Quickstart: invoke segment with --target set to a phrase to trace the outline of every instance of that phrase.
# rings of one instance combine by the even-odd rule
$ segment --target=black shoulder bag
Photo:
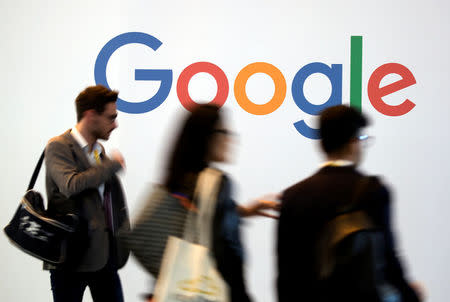
[[[49,263],[56,264],[62,264],[66,262],[69,242],[74,236],[78,225],[78,217],[73,214],[69,214],[58,220],[48,217],[41,194],[33,189],[41,168],[45,154],[44,150],[37,164],[31,179],[26,193],[22,198],[18,207],[11,221],[4,229],[4,231],[11,243],[26,253],[34,257]]]

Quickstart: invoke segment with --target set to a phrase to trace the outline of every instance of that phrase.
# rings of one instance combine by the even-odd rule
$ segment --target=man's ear
[[[92,117],[98,115],[97,113],[98,112],[94,110],[96,109],[91,109],[87,110],[83,113],[87,115],[85,116]]]
[[[96,113],[95,109],[88,109],[90,110],[86,110],[83,114],[83,118],[87,120],[90,120],[98,114]]]
[[[353,139],[349,142],[348,146],[350,151],[353,152],[357,152],[360,147],[360,142],[357,138]]]

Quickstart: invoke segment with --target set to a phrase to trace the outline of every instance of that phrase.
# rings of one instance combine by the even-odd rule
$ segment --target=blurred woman
[[[218,106],[207,104],[195,107],[187,118],[174,145],[168,166],[168,172],[165,182],[166,189],[174,196],[185,202],[192,200],[193,195],[199,173],[213,162],[221,163],[229,161],[229,150],[233,135],[223,120]],[[219,271],[229,287],[232,302],[242,302],[251,301],[247,292],[245,284],[243,268],[244,252],[240,237],[239,225],[241,216],[249,216],[258,215],[271,216],[260,211],[266,209],[277,209],[277,202],[257,201],[247,207],[237,205],[231,197],[232,185],[229,177],[223,174],[221,181],[213,223],[213,236],[212,251]]]

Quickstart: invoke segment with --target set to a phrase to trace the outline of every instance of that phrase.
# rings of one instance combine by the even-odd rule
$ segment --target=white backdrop
[[[374,123],[368,133],[376,137],[376,143],[368,151],[362,170],[381,175],[394,191],[394,221],[400,253],[411,278],[425,283],[431,302],[448,302],[446,283],[449,271],[450,233],[448,224],[449,202],[449,104],[450,3],[442,0],[378,1],[287,1],[124,1],[2,1],[0,7],[2,44],[0,49],[1,131],[3,170],[0,183],[2,195],[0,222],[2,228],[9,221],[27,185],[35,164],[48,139],[75,125],[74,98],[86,86],[94,84],[94,66],[98,53],[109,40],[120,34],[133,31],[147,33],[159,39],[163,44],[156,52],[142,45],[133,44],[122,47],[113,54],[107,68],[109,86],[120,91],[120,97],[135,102],[154,96],[159,84],[134,81],[134,68],[172,69],[173,83],[169,96],[161,106],[145,114],[119,113],[119,127],[106,145],[121,150],[127,161],[127,171],[122,176],[131,212],[135,213],[151,184],[161,180],[166,158],[166,150],[177,127],[180,114],[185,112],[177,98],[176,83],[181,71],[194,62],[207,61],[218,65],[227,75],[230,88],[226,107],[231,127],[240,133],[233,163],[222,167],[235,179],[235,198],[242,203],[268,192],[277,192],[313,172],[321,160],[316,141],[302,137],[292,124],[304,118],[310,126],[315,120],[296,106],[291,93],[292,80],[299,69],[309,63],[342,64],[342,103],[349,104],[350,89],[350,36],[363,36],[362,108]],[[2,234],[0,238],[0,301],[51,301],[51,293],[48,272],[41,271],[41,263],[13,248]],[[271,114],[260,116],[249,114],[237,104],[233,91],[234,80],[241,69],[253,62],[268,62],[283,72],[287,85],[286,99],[280,108]],[[257,218],[243,224],[247,261],[248,286],[256,301],[275,301],[275,222]],[[411,112],[399,117],[385,116],[374,109],[367,96],[367,84],[371,74],[378,66],[392,62],[403,64],[414,74],[417,84],[383,98],[387,104],[397,105],[407,98],[417,105]],[[152,280],[131,260],[121,272],[126,301],[140,301],[139,294],[149,290]],[[256,103],[265,104],[274,93],[275,86],[269,76],[257,73],[248,81],[246,90],[250,99]],[[304,84],[305,95],[312,104],[323,104],[331,94],[331,84],[324,75],[314,74]],[[189,88],[192,99],[209,101],[216,95],[217,84],[209,74],[201,73],[192,78]],[[382,81],[383,85],[399,79],[389,75]],[[43,176],[36,186],[44,193]],[[84,301],[91,301],[87,293]]]

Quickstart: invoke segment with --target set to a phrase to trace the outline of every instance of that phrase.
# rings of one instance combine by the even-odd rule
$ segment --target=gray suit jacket
[[[76,213],[80,220],[80,226],[84,227],[84,245],[72,259],[70,269],[81,272],[91,272],[101,270],[107,263],[112,252],[113,267],[119,269],[126,263],[129,253],[120,243],[117,239],[118,230],[128,231],[130,227],[126,203],[120,183],[115,174],[121,167],[119,163],[108,159],[102,150],[102,163],[92,167],[84,152],[68,130],[63,134],[51,139],[47,145],[45,153],[46,175],[46,185],[48,201],[48,211],[50,215],[63,216],[69,213]],[[102,199],[97,188],[103,183],[111,190],[114,226],[113,234],[110,236],[106,227],[105,217]]]

